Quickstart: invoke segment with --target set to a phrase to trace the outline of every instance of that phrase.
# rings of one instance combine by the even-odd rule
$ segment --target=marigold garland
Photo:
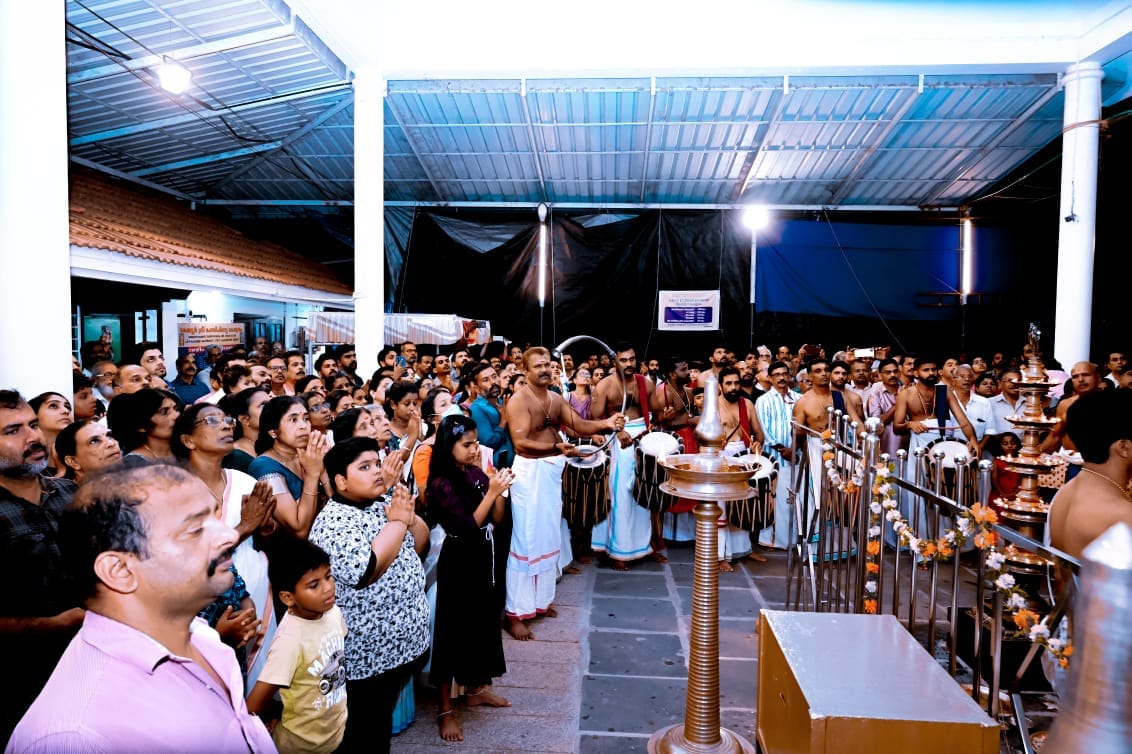
[[[917,537],[898,509],[895,486],[889,481],[894,475],[894,464],[878,463],[875,467],[875,480],[872,486],[872,499],[869,505],[869,524],[867,534],[863,612],[875,615],[879,609],[878,582],[880,563],[882,521],[890,522],[902,545],[915,552],[920,562],[947,561],[968,542],[987,553],[985,557],[987,578],[1001,594],[1005,620],[1010,620],[1017,629],[1014,637],[1025,638],[1044,647],[1062,668],[1067,668],[1074,648],[1067,641],[1051,636],[1046,620],[1027,608],[1028,596],[1015,582],[1014,576],[1004,571],[1006,557],[996,549],[997,537],[992,528],[997,522],[997,512],[979,502],[959,514],[954,528],[945,531],[936,539]],[[827,474],[832,464],[831,460],[827,465]],[[832,482],[835,472],[829,476]]]

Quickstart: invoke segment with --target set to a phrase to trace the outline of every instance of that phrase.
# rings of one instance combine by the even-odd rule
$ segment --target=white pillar
[[[384,143],[384,81],[378,70],[357,70],[353,83],[354,107],[354,271],[355,342],[359,375],[367,379],[376,370],[378,353],[383,346],[385,293],[384,288],[385,263],[384,246],[384,188],[383,165]]]
[[[0,388],[16,387],[27,397],[49,390],[71,394],[71,323],[66,76],[66,59],[64,38],[65,10],[63,2],[4,2],[0,2],[0,329],[4,355],[0,362]]]
[[[1097,62],[1082,62],[1069,67],[1063,78],[1065,101],[1060,210],[1058,219],[1059,233],[1055,320],[1054,355],[1067,370],[1075,362],[1089,360],[1090,352],[1094,261],[1096,197],[1102,70]]]

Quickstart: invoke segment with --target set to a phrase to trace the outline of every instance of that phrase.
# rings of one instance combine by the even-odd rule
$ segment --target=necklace
[[[1132,503],[1132,498],[1130,498],[1126,486],[1122,486],[1114,479],[1106,475],[1083,466],[1082,465],[1081,470],[1103,479],[1107,481],[1120,491],[1121,495]]]
[[[673,387],[676,397],[680,400],[682,409],[689,416],[691,416],[691,408],[685,400],[684,397],[684,388]],[[668,382],[664,383],[666,395],[668,388],[672,386]]]
[[[934,389],[932,390],[930,403],[926,403],[919,388],[919,383],[916,384],[915,391],[925,416],[929,417],[933,415],[935,397],[935,393]]]
[[[535,401],[537,406],[541,409],[544,415],[544,429],[552,426],[550,413],[551,395],[550,391],[547,391],[547,398],[545,403],[539,400],[528,384],[527,390]]]

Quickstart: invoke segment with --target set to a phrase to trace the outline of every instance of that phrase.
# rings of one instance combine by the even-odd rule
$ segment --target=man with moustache
[[[316,358],[314,365],[315,372],[322,380],[325,385],[329,386],[338,372],[338,363],[336,357],[329,349]]]
[[[190,404],[210,393],[208,386],[196,379],[198,371],[195,358],[191,353],[179,356],[175,363],[177,373],[174,379],[168,382],[169,388],[186,404]]]
[[[136,363],[146,369],[151,374],[151,385],[160,386],[160,382],[164,382],[167,374],[167,368],[160,344],[156,342],[148,341],[140,343],[135,346],[135,351],[138,355]]]
[[[437,386],[445,387],[454,395],[456,394],[458,385],[452,376],[453,370],[451,358],[448,354],[438,353],[434,359],[433,366]]]
[[[284,389],[287,395],[296,395],[296,390],[295,385],[302,377],[306,376],[305,361],[302,351],[292,350],[283,354],[286,367]]]
[[[245,709],[243,680],[234,654],[196,614],[232,586],[234,576],[230,568],[238,534],[217,516],[217,504],[203,482],[177,466],[158,464],[132,467],[119,466],[85,483],[60,521],[60,546],[76,589],[88,608],[80,631],[67,648],[46,686],[18,725],[8,745],[7,752],[70,751],[108,751],[275,752],[275,748],[262,722]]]
[[[821,498],[821,486],[823,471],[823,454],[821,433],[829,429],[829,407],[841,411],[848,421],[856,421],[863,426],[863,419],[853,404],[849,403],[841,392],[831,389],[831,366],[828,360],[820,356],[810,361],[809,374],[813,386],[794,403],[794,420],[797,425],[808,428],[812,432],[804,433],[799,429],[799,444],[809,456],[809,482],[811,490],[810,507],[803,516],[804,528],[808,528],[808,522],[813,515],[813,507]]]
[[[151,386],[150,373],[140,365],[122,363],[118,368],[114,378],[114,395],[133,393]]]
[[[476,424],[479,442],[493,450],[493,464],[497,469],[511,467],[515,450],[508,427],[507,414],[498,375],[488,362],[479,362],[469,370],[467,381],[475,386],[476,398],[468,405],[470,416]]]
[[[856,359],[850,366],[850,381],[845,387],[846,391],[855,393],[864,405],[867,393],[872,387],[872,383],[870,378],[871,366],[870,360],[864,359]]]
[[[880,382],[876,383],[868,393],[865,402],[865,412],[868,417],[880,418],[883,427],[880,439],[880,452],[889,454],[895,460],[897,452],[906,445],[906,438],[896,434],[893,428],[896,400],[901,387],[900,375],[901,371],[898,362],[894,359],[886,359],[881,362],[878,370],[881,378]]]
[[[842,395],[847,410],[855,416],[863,430],[863,423],[860,417],[864,416],[863,404],[861,398],[855,393],[846,389],[849,382],[850,368],[845,361],[834,361],[830,367],[830,388]]]
[[[723,399],[718,406],[724,437],[724,454],[730,456],[738,455],[753,451],[757,453],[763,445],[764,436],[754,403],[742,394],[739,370],[734,367],[726,367],[720,370],[720,393]],[[721,506],[721,528],[719,540],[719,555],[718,566],[721,573],[735,570],[729,561],[744,557],[764,563],[765,558],[753,551],[749,532],[727,524],[726,501]]]
[[[340,372],[348,376],[354,388],[361,387],[364,383],[363,379],[357,374],[357,362],[356,349],[354,344],[342,344],[334,351]]]
[[[549,390],[552,378],[550,354],[544,347],[531,347],[522,354],[527,384],[516,392],[506,406],[507,423],[516,454],[513,465],[514,482],[510,489],[513,525],[506,571],[506,606],[507,630],[516,640],[525,641],[534,638],[525,622],[538,616],[556,617],[551,605],[555,594],[556,571],[562,549],[570,543],[561,541],[565,523],[562,518],[562,478],[566,456],[577,455],[576,446],[561,440],[558,434],[559,427],[569,427],[576,436],[592,435],[607,430],[620,431],[625,425],[624,417],[618,412],[601,421],[583,420],[562,396]],[[486,380],[490,393],[490,377],[479,372],[481,391]]]
[[[948,435],[949,430],[940,429],[940,420],[945,418],[948,425],[958,425],[967,440],[967,458],[974,460],[979,458],[979,445],[976,434],[954,392],[939,384],[939,373],[935,358],[922,356],[915,360],[916,383],[898,393],[894,414],[894,430],[897,434],[910,435],[909,450],[910,457],[919,448],[927,448],[932,441]],[[902,512],[909,524],[916,527],[916,536],[923,536],[927,530],[927,516],[922,499],[911,495],[905,495],[901,504]],[[911,457],[905,469],[908,480],[914,482],[916,469]]]
[[[731,365],[731,361],[728,355],[730,350],[724,345],[716,345],[709,360],[711,364],[711,370],[719,381],[720,370]],[[707,372],[705,371],[698,374],[698,387],[706,387]]]
[[[698,453],[698,443],[694,430],[698,421],[689,388],[691,381],[688,363],[681,357],[671,357],[662,360],[662,370],[667,379],[658,383],[650,398],[650,407],[657,426],[680,437],[683,443],[684,453]],[[671,529],[667,538],[678,542],[691,541],[695,539],[695,520],[689,508],[679,512],[668,512],[654,516],[661,522],[659,531],[654,521],[653,549],[663,548],[665,521],[670,521]]]
[[[1076,454],[1076,448],[1071,439],[1066,433],[1066,416],[1069,409],[1081,396],[1100,390],[1100,382],[1101,378],[1097,366],[1089,362],[1078,362],[1072,368],[1070,375],[1073,383],[1073,395],[1059,402],[1056,409],[1055,416],[1060,420],[1051,430],[1041,444],[1042,452],[1056,452],[1061,449],[1068,451],[1067,455],[1072,456]]]
[[[999,382],[999,393],[993,397],[989,399],[994,416],[994,424],[997,430],[1003,432],[1012,431],[1013,426],[1006,418],[1021,415],[1025,403],[1018,387],[1015,383],[1021,379],[1021,373],[1017,368],[1009,367],[1000,373]]]
[[[985,446],[987,437],[996,434],[998,430],[993,423],[994,419],[993,414],[989,401],[972,390],[975,375],[971,366],[966,364],[956,366],[952,379],[952,389],[972,426],[979,444],[980,453]]]
[[[270,376],[269,390],[273,396],[279,396],[291,394],[286,392],[287,364],[286,359],[279,355],[269,357],[266,362],[266,367]]]
[[[796,395],[790,388],[791,375],[789,365],[781,360],[772,363],[767,367],[772,389],[755,401],[755,409],[764,434],[763,449],[766,456],[778,464],[778,470],[775,494],[775,525],[760,533],[760,545],[785,550],[792,544],[791,526],[793,518],[788,496],[795,453],[795,442],[793,425],[793,411]]]
[[[82,621],[82,612],[67,596],[67,573],[57,541],[59,516],[71,501],[76,488],[72,481],[43,475],[49,460],[35,413],[17,391],[0,389],[0,562],[12,577],[6,587],[0,623],[0,640],[10,677],[19,681],[9,684],[0,710],[0,734],[5,740],[47,680],[55,664]]]
[[[618,433],[619,447],[612,449],[612,464],[610,476],[611,510],[607,518],[594,526],[591,544],[593,550],[607,554],[615,571],[628,571],[630,562],[652,554],[653,528],[651,512],[637,504],[632,492],[636,463],[634,439],[648,429],[647,413],[652,390],[646,377],[638,374],[635,349],[630,343],[622,342],[614,345],[616,367],[595,388],[591,404],[591,417],[613,418],[624,404],[624,426]],[[658,553],[655,559],[663,563],[668,559]]]

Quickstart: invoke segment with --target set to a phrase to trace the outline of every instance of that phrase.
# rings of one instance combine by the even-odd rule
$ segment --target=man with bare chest
[[[725,440],[723,454],[732,456],[752,452],[758,454],[762,448],[764,434],[753,402],[743,395],[739,370],[734,367],[726,367],[720,370],[720,394],[723,399],[717,403]],[[730,572],[734,570],[730,561],[745,557],[760,562],[767,560],[756,552],[749,532],[727,523],[727,507],[734,501],[724,501],[720,526],[718,565],[720,572]]]
[[[628,343],[620,343],[615,346],[616,362],[607,376],[596,386],[591,405],[591,414],[594,418],[615,416],[624,403],[625,425],[618,433],[619,447],[611,448],[613,460],[610,479],[611,511],[606,520],[594,526],[591,543],[593,550],[607,554],[616,570],[628,570],[628,562],[652,554],[652,518],[648,509],[637,505],[632,493],[636,464],[634,440],[648,429],[645,417],[652,390],[648,377],[637,374],[637,361],[634,347]]]
[[[909,452],[913,453],[917,448],[924,448],[947,431],[940,432],[936,403],[942,391],[935,390],[940,378],[935,359],[921,356],[915,360],[915,383],[898,394],[893,418],[894,430],[899,435],[912,433]],[[967,440],[968,459],[978,459],[979,447],[976,434],[954,392],[948,389],[946,396],[948,413],[950,417],[948,427],[958,426]]]
[[[812,382],[812,388],[800,397],[794,404],[794,422],[820,433],[829,428],[829,419],[828,408],[832,407],[845,413],[849,420],[864,424],[859,408],[859,401],[850,403],[843,394],[831,388],[832,371],[829,362],[822,357],[811,362],[809,371]]]
[[[940,378],[935,358],[923,356],[915,360],[915,383],[898,393],[894,410],[893,429],[899,436],[911,433],[909,448],[910,457],[904,474],[909,481],[915,481],[916,467],[913,455],[917,449],[927,449],[933,441],[946,437],[956,424],[967,440],[967,458],[974,462],[979,458],[979,445],[976,434],[953,390],[936,390]],[[904,494],[901,507],[906,520],[915,528],[917,537],[927,533],[927,516],[923,500],[911,494]],[[940,400],[947,400],[947,417],[946,428],[940,428],[940,419],[946,414],[937,406]]]
[[[661,374],[665,379],[657,384],[650,400],[650,406],[657,426],[678,436],[683,443],[683,453],[698,453],[698,442],[694,432],[698,420],[689,386],[693,383],[688,362],[682,357],[669,357],[661,361]],[[670,511],[654,514],[653,549],[663,549],[665,531],[668,539],[679,542],[693,541],[695,537],[694,517],[690,510],[674,513]]]
[[[560,438],[559,427],[569,428],[577,435],[590,435],[610,430],[619,431],[625,426],[624,416],[615,411],[602,420],[583,420],[562,396],[549,390],[552,378],[550,353],[544,348],[534,346],[523,353],[523,361],[527,383],[506,404],[507,422],[516,455],[512,468],[516,478],[510,490],[513,524],[507,567],[505,608],[508,632],[519,641],[534,638],[524,621],[543,615],[554,617],[552,603],[555,592],[556,568],[562,546],[561,527],[562,506],[561,489],[565,457],[576,454],[576,448]]]

